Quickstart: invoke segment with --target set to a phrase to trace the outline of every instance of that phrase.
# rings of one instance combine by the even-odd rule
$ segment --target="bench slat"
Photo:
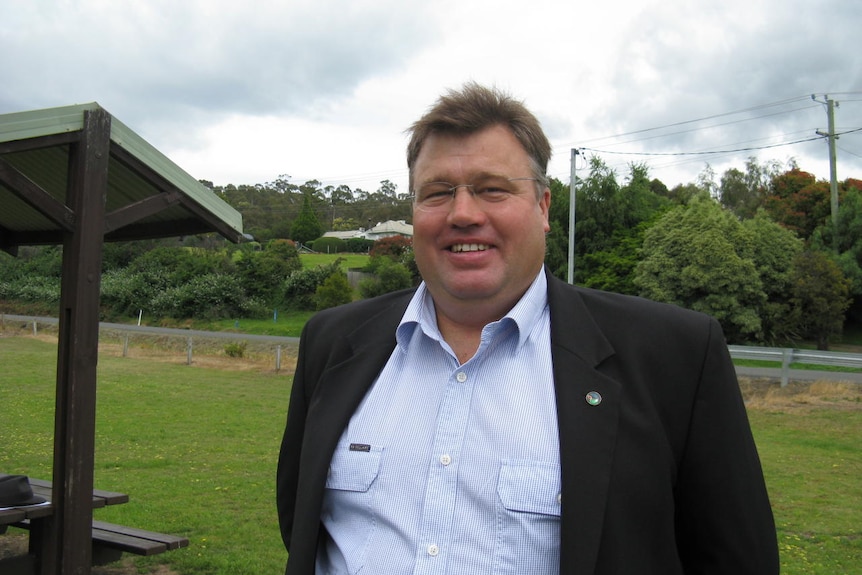
[[[145,556],[153,555],[176,549],[188,547],[189,543],[189,538],[161,533],[100,521],[94,520],[92,526],[92,540],[94,547],[110,548]],[[30,522],[27,518],[15,523],[14,526],[26,529],[30,529]]]
[[[93,521],[93,526],[94,540],[96,537],[96,532],[114,533],[160,543],[165,545],[167,550],[172,550],[186,547],[190,544],[188,538],[173,535],[154,532],[136,528],[99,521]]]
[[[93,545],[104,545],[124,551],[145,556],[159,554],[167,551],[167,546],[163,543],[109,531],[105,531],[93,528]]]
[[[100,499],[104,500],[104,504],[99,506],[129,503],[129,498],[128,494],[97,489],[93,489],[93,495],[94,501]],[[51,499],[52,495],[52,483],[51,481],[34,478],[29,478],[30,485],[33,489],[34,493]]]

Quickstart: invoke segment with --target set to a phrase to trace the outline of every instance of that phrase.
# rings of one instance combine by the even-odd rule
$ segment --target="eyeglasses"
[[[527,177],[517,178],[487,177],[470,184],[454,184],[447,182],[430,182],[423,184],[416,189],[412,197],[415,208],[425,212],[432,212],[447,211],[454,200],[458,188],[467,188],[473,198],[478,200],[484,209],[490,209],[504,203],[511,198],[523,194],[513,182],[526,181],[540,182],[539,178],[531,178]]]

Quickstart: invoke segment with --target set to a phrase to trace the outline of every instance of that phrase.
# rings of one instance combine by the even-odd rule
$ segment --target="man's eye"
[[[481,188],[477,191],[477,195],[481,196],[484,200],[491,201],[498,201],[503,200],[510,196],[511,192],[506,189],[492,186],[490,187],[485,187]]]
[[[424,194],[423,199],[425,201],[438,201],[446,199],[452,196],[451,190],[447,189],[431,190]]]

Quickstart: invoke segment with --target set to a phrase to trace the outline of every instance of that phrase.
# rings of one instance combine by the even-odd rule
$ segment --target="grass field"
[[[125,359],[114,346],[100,353],[95,478],[98,488],[130,493],[130,503],[96,511],[96,518],[190,537],[191,547],[133,563],[144,572],[152,572],[162,563],[180,575],[260,575],[281,573],[286,556],[279,538],[274,502],[274,478],[277,452],[287,407],[292,368],[275,375],[270,366],[226,358],[199,358],[189,367],[181,355],[163,356],[151,349],[136,349]],[[784,575],[832,575],[862,573],[862,534],[858,531],[862,509],[862,450],[862,394],[860,386],[821,384],[800,387],[746,384],[744,389],[775,512]],[[56,342],[49,337],[17,336],[0,338],[0,471],[51,478]]]
[[[341,266],[345,271],[352,268],[363,268],[368,264],[369,256],[364,254],[346,254],[300,254],[300,260],[304,268],[312,268],[317,266],[330,264],[340,258],[343,260]]]

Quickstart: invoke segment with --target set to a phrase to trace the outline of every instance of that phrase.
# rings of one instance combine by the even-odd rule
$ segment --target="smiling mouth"
[[[477,244],[456,244],[450,247],[450,251],[457,253],[462,252],[469,252],[484,251],[490,248],[485,244]]]

